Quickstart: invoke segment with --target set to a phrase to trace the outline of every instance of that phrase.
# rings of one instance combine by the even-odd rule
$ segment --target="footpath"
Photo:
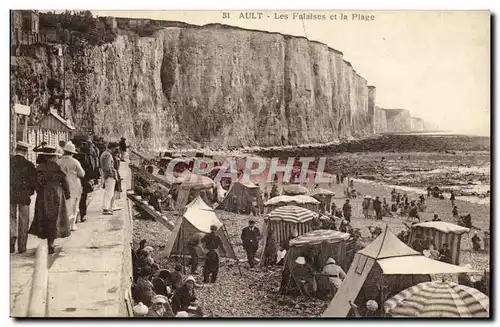
[[[47,317],[125,317],[130,315],[130,297],[131,259],[130,244],[132,237],[131,211],[126,196],[126,191],[130,186],[130,175],[128,163],[122,162],[119,172],[123,178],[123,192],[116,202],[117,206],[123,208],[112,216],[102,216],[103,189],[101,187],[92,192],[90,196],[86,222],[77,224],[78,228],[68,238],[56,240],[56,255],[49,256],[47,313]],[[10,316],[17,318],[27,317],[27,313],[35,263],[35,255],[37,246],[46,241],[30,235],[26,252],[11,254],[10,260],[11,308]],[[30,224],[34,211],[34,198],[30,212]]]

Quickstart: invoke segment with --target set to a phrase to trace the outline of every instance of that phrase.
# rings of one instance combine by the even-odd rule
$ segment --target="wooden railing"
[[[36,317],[41,318],[47,316],[47,303],[48,281],[48,250],[47,243],[44,242],[39,245],[36,251],[35,268],[33,273],[32,286],[31,288],[28,306],[28,317]]]

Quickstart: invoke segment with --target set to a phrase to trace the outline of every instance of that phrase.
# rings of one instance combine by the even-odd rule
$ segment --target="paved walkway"
[[[118,308],[124,301],[124,296],[120,286],[123,282],[123,274],[127,275],[127,267],[123,267],[123,254],[130,242],[128,235],[132,232],[124,232],[124,228],[131,230],[129,208],[126,199],[126,191],[129,186],[129,169],[127,164],[122,163],[120,172],[124,178],[123,188],[124,192],[116,204],[123,209],[112,216],[102,216],[102,208],[103,188],[99,188],[90,195],[88,210],[87,221],[77,225],[78,229],[68,238],[56,240],[56,255],[49,256],[48,317],[92,317],[123,316],[123,310]],[[11,254],[11,312],[10,317],[26,317],[34,267],[35,251],[39,244],[46,241],[30,235],[28,239],[27,251],[22,254],[17,253]],[[34,205],[34,199],[30,213],[33,217]]]

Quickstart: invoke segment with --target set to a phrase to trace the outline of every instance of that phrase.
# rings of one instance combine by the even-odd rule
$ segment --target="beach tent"
[[[322,207],[325,212],[329,212],[331,207],[332,200],[335,195],[335,193],[327,189],[321,188],[316,188],[311,191],[310,195],[314,198],[321,202],[320,208]]]
[[[264,205],[269,213],[270,212],[279,207],[289,205],[293,205],[306,208],[313,211],[316,211],[320,202],[314,198],[306,195],[297,195],[293,196],[285,195],[281,195],[272,198],[265,202]]]
[[[295,195],[304,195],[309,194],[309,190],[305,187],[299,184],[291,184],[289,185],[285,185],[283,188],[283,194],[292,196]]]
[[[230,242],[227,232],[224,225],[217,217],[214,210],[204,202],[202,198],[198,196],[186,206],[184,214],[177,220],[171,233],[168,238],[164,253],[168,257],[174,254],[179,255],[190,255],[186,245],[191,238],[204,234],[210,233],[210,226],[214,225],[218,227],[216,234],[221,238],[224,249],[219,255],[222,257],[226,257],[238,260],[233,247]]]
[[[265,249],[268,234],[271,229],[273,231],[276,243],[279,246],[292,235],[295,230],[298,236],[302,235],[312,230],[311,225],[312,218],[319,215],[319,214],[305,208],[290,205],[286,206],[280,207],[267,214],[264,218],[264,224],[262,232],[262,238],[264,241],[262,249]],[[261,252],[261,264],[263,261],[264,251]]]
[[[188,170],[177,176],[173,176],[173,184],[176,189],[177,193],[176,209],[181,210],[190,200],[196,198],[199,194],[206,201],[211,202],[212,195],[211,193],[215,186],[213,180],[208,177],[200,175],[190,173]],[[166,178],[172,178],[170,175]]]
[[[316,266],[318,271],[321,271],[330,257],[334,259],[338,265],[345,269],[346,241],[350,238],[350,234],[332,230],[316,230],[304,234],[295,238],[290,241],[290,249],[286,255],[280,290],[285,294],[298,289],[301,293],[305,293],[300,282],[298,282],[295,270],[301,267],[294,261],[299,257],[307,256],[313,254],[313,265]],[[319,276],[319,279],[325,277],[323,281],[317,281],[320,284],[329,286],[328,276]]]
[[[461,226],[446,222],[438,221],[429,221],[431,222],[426,222],[414,224],[411,227],[411,232],[409,237],[408,244],[411,246],[415,240],[419,239],[423,240],[430,239],[436,247],[435,250],[439,251],[446,242],[449,246],[452,262],[457,265],[459,264],[461,241],[462,234],[469,232],[469,229]]]
[[[259,187],[251,182],[248,183],[234,182],[230,187],[221,203],[216,208],[227,211],[247,214],[251,212],[253,205],[253,201],[255,200],[259,209],[259,212],[262,212],[264,205],[261,192]]]
[[[349,301],[362,305],[368,300],[374,300],[382,304],[388,298],[407,288],[422,282],[430,281],[430,274],[445,274],[472,273],[477,271],[441,262],[427,258],[420,253],[412,249],[398,239],[386,226],[384,232],[365,248],[357,252],[345,279],[329,305],[323,314],[323,317],[346,317],[351,308]]]

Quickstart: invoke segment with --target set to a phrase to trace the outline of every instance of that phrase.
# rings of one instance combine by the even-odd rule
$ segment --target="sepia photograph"
[[[124,318],[129,319],[258,318],[415,319],[470,318],[491,319],[490,306],[492,252],[490,248],[491,222],[491,39],[492,13],[488,10],[92,10],[10,9],[10,318]]]

